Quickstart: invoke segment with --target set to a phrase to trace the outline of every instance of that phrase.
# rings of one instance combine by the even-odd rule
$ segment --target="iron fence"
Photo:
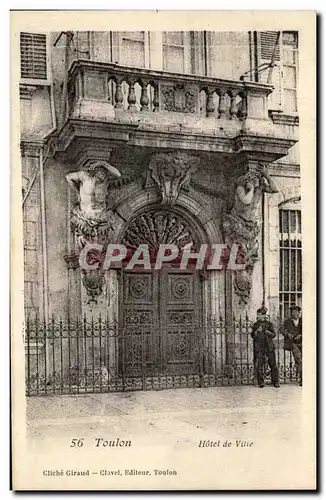
[[[247,318],[238,320],[234,319],[228,323],[221,319],[208,321],[200,325],[189,324],[173,325],[136,324],[126,327],[102,318],[67,320],[53,318],[48,321],[36,319],[26,321],[24,334],[25,350],[26,395],[68,394],[138,390],[157,390],[175,388],[245,385],[255,384],[255,376],[251,332],[252,322]],[[279,371],[280,383],[290,383],[298,380],[291,353],[283,349],[283,337],[278,333],[275,338],[276,356]],[[270,380],[269,368],[266,364],[266,381]]]

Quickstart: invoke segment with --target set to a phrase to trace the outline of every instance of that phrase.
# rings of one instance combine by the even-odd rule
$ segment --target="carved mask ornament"
[[[171,152],[167,153],[160,153],[153,155],[148,168],[152,178],[160,189],[162,204],[172,206],[178,198],[181,187],[185,187],[186,183],[189,182],[191,174],[197,170],[200,161],[199,158],[182,152]]]

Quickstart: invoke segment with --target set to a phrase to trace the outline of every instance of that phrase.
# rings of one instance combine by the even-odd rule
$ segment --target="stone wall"
[[[24,302],[26,314],[32,318],[37,314],[43,315],[43,286],[42,237],[42,231],[40,207],[40,179],[38,174],[30,190],[23,207],[23,227],[24,249]],[[39,152],[38,147],[30,147],[25,144],[22,148],[22,198],[24,199],[30,184],[39,168]]]
[[[70,168],[56,162],[50,158],[46,163],[44,168],[45,180],[45,199],[47,235],[48,284],[49,286],[48,294],[49,306],[49,314],[65,317],[68,313],[69,307],[69,295],[73,298],[73,294],[68,293],[68,270],[64,257],[68,252],[68,214],[67,183],[65,179],[65,174]]]

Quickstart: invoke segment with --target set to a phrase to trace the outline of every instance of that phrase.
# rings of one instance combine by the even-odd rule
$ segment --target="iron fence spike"
[[[44,351],[40,348],[40,341],[46,332],[43,328],[48,321],[49,327],[47,337],[54,340],[48,349],[48,361],[51,367],[53,361],[54,384],[53,391],[51,383],[46,391],[47,394],[59,393],[66,394],[71,390],[71,381],[77,377],[76,392],[82,392],[86,388],[89,392],[99,389],[98,384],[105,390],[118,390],[123,388],[136,389],[135,384],[125,370],[135,369],[126,364],[125,350],[128,346],[122,342],[126,335],[127,341],[135,339],[134,335],[141,332],[143,342],[150,330],[152,336],[160,336],[169,330],[166,326],[159,334],[155,325],[141,325],[138,332],[134,328],[126,329],[126,326],[118,322],[115,316],[104,315],[109,329],[101,328],[102,314],[90,316],[88,319],[85,314],[75,318],[51,315],[48,319],[33,314],[26,316],[25,341],[28,372],[30,376],[27,390],[28,394],[41,394],[43,384],[41,372],[32,368],[36,357],[40,367]],[[202,323],[197,322],[175,325],[174,332],[177,340],[181,341],[186,331],[189,336],[189,340],[194,347],[194,352],[199,353],[201,374],[205,386],[232,385],[238,384],[243,385],[250,383],[253,376],[252,345],[250,337],[251,324],[246,310],[240,315],[232,314],[226,323],[221,314],[207,319]],[[160,378],[171,376],[167,373],[163,373],[158,377],[148,374],[145,357],[145,343],[143,349],[140,370],[144,388],[154,384],[161,384]],[[293,380],[294,366],[291,358],[278,355],[277,362],[284,382]],[[105,341],[114,349],[120,349],[123,374],[117,383],[104,377],[119,377],[112,365],[111,347],[105,347]],[[69,370],[62,375],[62,359],[71,355],[76,356],[77,366],[74,372],[69,360]],[[95,356],[97,347],[103,349],[102,361],[105,357],[110,375],[102,371]],[[185,377],[171,375],[172,386],[179,387],[184,383]],[[190,373],[186,378],[187,386],[192,387],[196,376]],[[231,357],[228,361],[230,370],[226,376],[223,368],[229,355],[228,348],[231,352]],[[57,339],[62,335],[65,340],[61,346]],[[85,367],[86,357],[84,357],[87,342],[87,367]],[[63,379],[68,376],[69,388]],[[36,342],[36,354],[33,342],[33,337]],[[281,354],[283,347],[277,347]],[[49,322],[52,316],[53,326]],[[86,324],[83,329],[83,317]],[[91,331],[94,337],[91,341]]]

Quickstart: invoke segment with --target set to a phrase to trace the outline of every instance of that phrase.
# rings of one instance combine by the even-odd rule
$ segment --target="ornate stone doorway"
[[[179,264],[175,263],[175,267],[169,265],[159,270],[145,270],[141,267],[132,271],[122,270],[120,284],[120,308],[119,371],[127,376],[176,375],[196,374],[200,373],[203,309],[203,286],[199,271],[193,268],[181,270]],[[153,209],[137,216],[130,222],[125,230],[122,242],[132,248],[144,243],[148,244],[154,258],[159,244],[176,244],[180,249],[190,243],[195,247],[201,242],[195,226],[182,215],[171,211]]]

